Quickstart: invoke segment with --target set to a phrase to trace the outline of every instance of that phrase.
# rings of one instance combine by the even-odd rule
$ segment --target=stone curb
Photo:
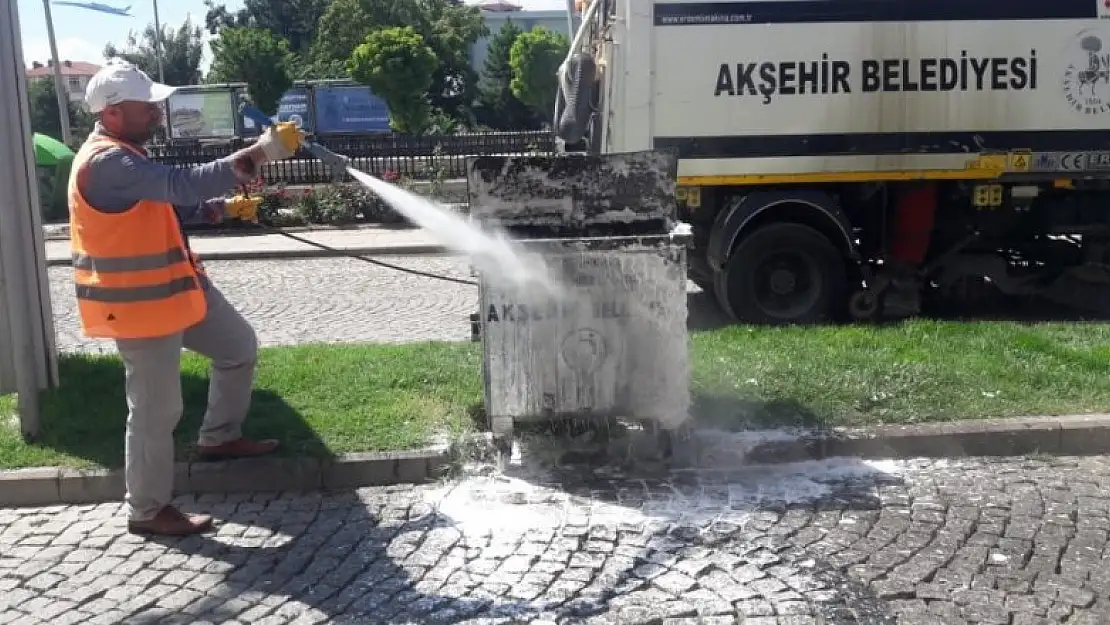
[[[399,245],[395,246],[340,248],[329,250],[316,248],[292,250],[235,250],[204,252],[199,255],[204,262],[239,260],[272,260],[347,257],[353,255],[378,256],[425,256],[450,254],[449,250],[440,245]],[[72,266],[72,258],[55,258],[47,260],[47,266]]]
[[[754,444],[744,453],[747,464],[772,464],[840,457],[891,459],[918,457],[943,458],[970,456],[1069,455],[1080,456],[1110,453],[1110,414],[957,421],[916,425],[895,425],[813,431]],[[425,482],[445,475],[456,456],[469,453],[457,443],[409,451],[347,454],[334,459],[298,458],[261,458],[211,463],[177,463],[174,490],[179,493],[224,493],[251,490],[339,490],[363,487]],[[0,471],[0,507],[90,503],[122,500],[124,490],[122,470],[82,470],[59,467],[47,467]]]
[[[803,433],[796,437],[757,443],[745,453],[748,462],[755,464],[769,464],[823,459],[833,457],[856,457],[872,459],[893,459],[919,457],[942,458],[974,456],[1067,455],[1080,456],[1110,453],[1110,414],[1091,414],[1048,417],[973,420],[913,425],[889,425],[858,428],[841,428]]]
[[[444,475],[450,463],[451,449],[447,444],[415,450],[348,454],[332,459],[293,457],[256,458],[222,462],[177,463],[175,469],[175,493],[224,493],[255,490],[287,491],[342,490],[364,487],[427,482]],[[123,501],[124,489],[123,469],[105,470],[101,469],[81,470],[60,466],[0,471],[0,507],[35,506]]]

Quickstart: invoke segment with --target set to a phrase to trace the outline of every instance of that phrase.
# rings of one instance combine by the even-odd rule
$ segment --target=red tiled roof
[[[67,76],[92,76],[102,67],[92,63],[78,61],[63,61],[61,63],[61,74]],[[36,67],[27,68],[26,72],[26,76],[30,78],[41,77],[48,77],[53,75],[53,70],[51,66],[47,65],[35,68]]]

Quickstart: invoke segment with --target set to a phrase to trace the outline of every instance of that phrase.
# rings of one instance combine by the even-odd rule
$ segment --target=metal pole
[[[48,31],[48,37],[52,58],[54,80],[59,111],[59,117],[62,134],[62,141],[68,145],[71,141],[71,136],[69,114],[69,104],[68,93],[62,78],[61,69],[56,43],[49,0],[43,0],[44,8]]]
[[[0,93],[4,93],[6,102],[0,102],[0,124],[4,155],[0,160],[0,180],[5,180],[6,202],[0,203],[0,217],[4,223],[0,231],[0,298],[0,305],[6,308],[11,336],[0,340],[10,347],[14,370],[21,433],[26,441],[35,441],[41,433],[39,393],[41,388],[36,365],[32,311],[33,302],[40,303],[41,299],[31,297],[31,284],[35,279],[31,266],[35,254],[25,243],[32,232],[28,222],[30,211],[40,208],[32,195],[30,167],[34,153],[31,149],[29,119],[22,100],[26,97],[19,73],[24,71],[19,45],[18,11],[14,0],[0,0]]]
[[[573,41],[576,30],[575,23],[575,0],[566,0],[568,28],[568,38]]]
[[[156,48],[156,54],[159,77],[159,82],[165,82],[162,54],[162,31],[159,16],[157,0],[153,0],[153,5],[156,34],[155,40]]]

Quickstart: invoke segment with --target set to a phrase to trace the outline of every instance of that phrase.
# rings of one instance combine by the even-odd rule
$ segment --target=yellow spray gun
[[[244,192],[236,195],[230,198],[225,201],[225,214],[229,217],[257,224],[259,222],[258,213],[258,209],[265,198],[255,195],[248,195]]]
[[[258,209],[264,199],[259,196],[252,196],[245,192],[226,200],[226,215],[254,223],[258,223]],[[320,160],[331,169],[333,180],[339,181],[345,174],[348,167],[349,159],[305,138],[302,133],[302,145],[307,151]],[[239,109],[241,114],[250,119],[263,128],[276,124],[261,111],[256,108],[243,104]],[[276,122],[280,125],[293,125],[293,122]]]

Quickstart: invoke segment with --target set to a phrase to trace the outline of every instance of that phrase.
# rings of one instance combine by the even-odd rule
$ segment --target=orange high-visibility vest
[[[169,203],[143,200],[121,213],[100,212],[89,205],[77,185],[78,176],[92,155],[117,145],[146,159],[145,154],[124,142],[94,134],[78,151],[72,164],[68,187],[71,247],[79,317],[84,335],[95,338],[132,339],[164,336],[180,332],[204,319],[207,306],[199,274],[199,265],[187,246],[173,206]]]

